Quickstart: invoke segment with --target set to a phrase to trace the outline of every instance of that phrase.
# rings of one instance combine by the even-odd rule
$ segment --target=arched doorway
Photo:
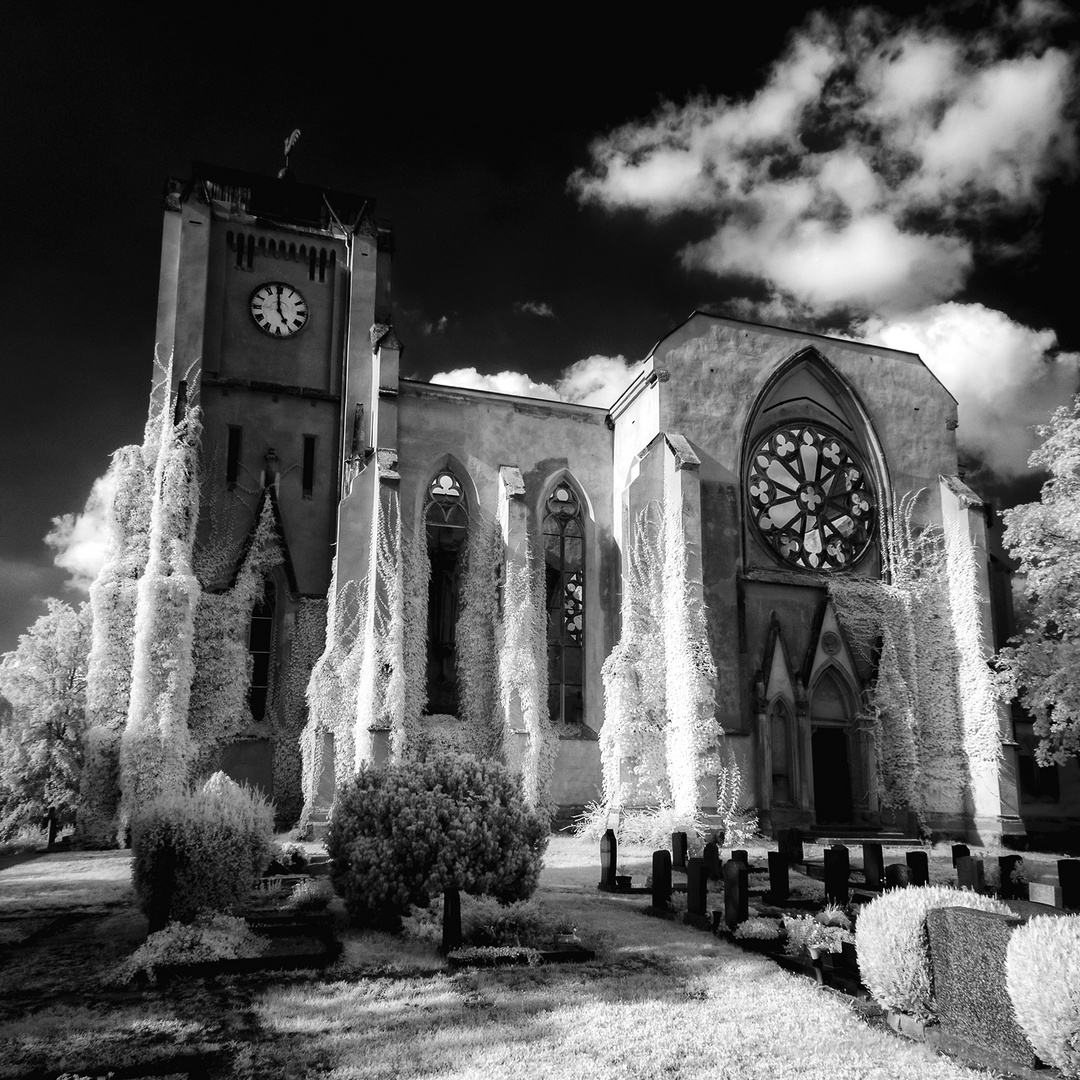
[[[851,824],[853,817],[852,752],[851,727],[853,715],[851,697],[843,683],[833,671],[827,670],[817,680],[812,690],[810,703],[811,745],[815,815],[817,824]]]

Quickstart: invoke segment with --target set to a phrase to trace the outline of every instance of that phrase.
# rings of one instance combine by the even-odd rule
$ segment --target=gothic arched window
[[[580,500],[569,484],[560,481],[547,498],[542,530],[545,560],[549,698],[549,715],[554,723],[579,724],[584,723],[583,677],[584,609],[584,528]]]
[[[248,703],[253,719],[257,722],[264,719],[268,697],[272,653],[275,609],[275,587],[272,578],[267,578],[262,596],[257,600],[252,611],[249,628],[249,650],[252,660],[252,672],[248,692]]]
[[[790,711],[784,700],[778,699],[773,704],[769,713],[769,739],[771,763],[771,793],[773,806],[794,804],[793,792],[794,788],[792,773],[792,720]]]
[[[433,714],[456,715],[458,710],[458,687],[456,671],[456,636],[461,576],[463,572],[468,524],[467,507],[461,482],[450,469],[442,469],[430,482],[425,513],[426,536],[430,567],[428,606],[427,669],[428,710]]]
[[[785,424],[759,440],[749,460],[747,487],[751,516],[761,538],[784,562],[807,570],[849,569],[864,554],[872,537],[876,500],[868,473],[855,451],[833,432],[811,423]]]

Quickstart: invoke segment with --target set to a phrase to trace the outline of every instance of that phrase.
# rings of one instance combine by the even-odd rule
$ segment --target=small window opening
[[[233,490],[237,484],[240,464],[241,449],[242,427],[229,424],[228,431],[227,458],[226,463],[226,482],[228,490]]]
[[[252,610],[249,635],[249,650],[252,661],[252,672],[248,695],[248,702],[252,717],[257,722],[264,719],[268,700],[274,627],[275,592],[272,580],[268,578],[263,595]]]
[[[313,494],[315,463],[315,451],[316,437],[312,435],[303,435],[303,444],[302,486],[304,499],[313,499]]]

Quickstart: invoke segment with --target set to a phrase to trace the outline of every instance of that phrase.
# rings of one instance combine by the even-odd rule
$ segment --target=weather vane
[[[301,134],[300,129],[294,129],[285,141],[284,145],[285,167],[287,170],[289,167],[289,155],[299,139]]]

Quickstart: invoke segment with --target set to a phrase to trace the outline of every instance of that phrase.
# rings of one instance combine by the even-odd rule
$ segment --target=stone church
[[[768,830],[790,825],[872,830],[896,819],[882,797],[880,754],[865,706],[879,660],[874,643],[852,641],[829,590],[836,575],[879,582],[886,570],[886,541],[903,498],[919,493],[913,523],[948,530],[974,553],[976,600],[966,617],[978,667],[993,648],[994,575],[987,556],[986,507],[958,476],[956,401],[915,354],[698,312],[660,338],[626,389],[606,409],[425,383],[402,377],[389,288],[394,236],[375,219],[372,199],[197,163],[190,177],[166,187],[157,331],[159,353],[173,356],[173,394],[200,368],[204,483],[201,530],[226,526],[240,548],[264,499],[272,505],[283,555],[251,617],[251,724],[222,761],[234,775],[259,782],[274,799],[296,798],[296,773],[277,765],[298,736],[274,712],[286,708],[285,671],[298,669],[306,681],[345,582],[360,596],[357,634],[379,635],[379,526],[392,497],[398,542],[427,552],[426,620],[414,670],[404,672],[422,717],[453,723],[465,698],[463,611],[469,531],[482,522],[496,539],[492,587],[501,589],[516,559],[541,567],[547,720],[556,734],[548,797],[565,815],[603,796],[604,662],[619,641],[624,574],[642,514],[666,497],[677,499],[688,557],[687,586],[699,601],[715,674],[715,717],[742,773],[742,800]],[[962,800],[925,808],[934,831],[985,839],[1024,833],[1009,711],[995,707],[994,762],[971,780]],[[374,715],[358,718],[351,763],[391,753],[392,731]],[[318,734],[320,762],[312,782],[323,802],[332,799],[334,771],[342,775],[342,739]],[[501,721],[527,754],[528,727],[513,707]],[[305,611],[323,620],[315,647],[298,641]]]

